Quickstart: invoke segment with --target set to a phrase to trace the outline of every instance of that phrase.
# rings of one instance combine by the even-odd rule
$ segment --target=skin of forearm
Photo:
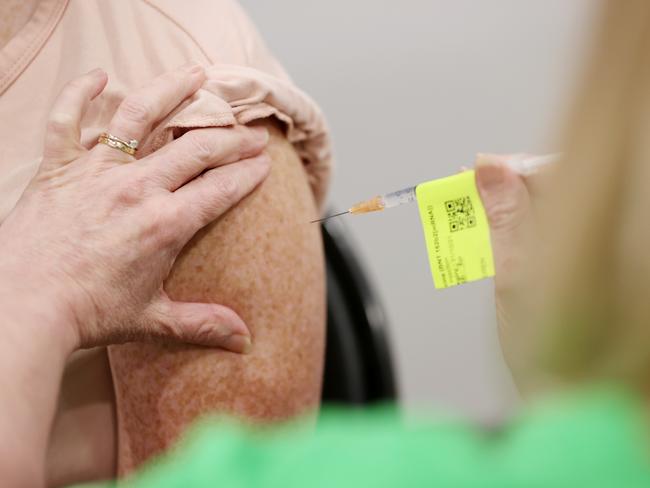
[[[44,486],[44,481],[47,440],[55,412],[58,391],[66,359],[74,347],[74,341],[68,332],[67,325],[59,321],[57,309],[33,297],[21,298],[8,292],[0,293],[0,311],[2,318],[3,339],[0,343],[0,391],[4,392],[0,408],[0,472],[7,486]]]

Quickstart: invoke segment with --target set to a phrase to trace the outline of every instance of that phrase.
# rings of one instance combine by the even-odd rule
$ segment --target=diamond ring
[[[135,155],[138,145],[138,140],[132,139],[127,141],[108,133],[101,133],[98,139],[98,143],[106,144],[110,147],[115,148],[119,150],[132,156]]]

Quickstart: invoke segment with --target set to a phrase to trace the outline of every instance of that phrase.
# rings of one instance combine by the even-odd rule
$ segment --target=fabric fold
[[[325,120],[319,108],[311,98],[289,82],[252,68],[232,65],[212,65],[206,69],[206,81],[200,90],[178,107],[154,129],[140,150],[141,158],[168,143],[187,129],[196,128],[232,126],[238,124],[246,124],[259,119],[274,117],[281,122],[287,138],[295,147],[306,168],[310,185],[318,205],[322,206],[330,177],[331,169],[331,145]]]

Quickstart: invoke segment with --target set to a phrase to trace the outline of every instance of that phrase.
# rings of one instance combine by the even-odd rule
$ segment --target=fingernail
[[[222,342],[223,346],[229,350],[243,354],[247,354],[251,352],[252,348],[252,344],[250,336],[238,334],[232,334],[224,339]]]
[[[90,75],[95,76],[103,75],[106,73],[100,68],[96,68],[87,72],[86,75]]]
[[[201,73],[203,73],[204,69],[203,66],[196,62],[189,62],[181,67],[182,70],[190,74],[195,75]]]
[[[477,166],[498,165],[504,161],[504,156],[498,154],[486,153],[476,153],[475,164]]]
[[[503,168],[500,164],[492,162],[481,161],[480,163],[477,157],[476,170],[476,179],[477,183],[483,190],[488,191],[496,189],[505,181],[505,177]]]

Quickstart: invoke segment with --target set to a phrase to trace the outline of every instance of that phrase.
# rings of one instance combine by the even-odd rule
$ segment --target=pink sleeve
[[[149,150],[156,149],[171,139],[176,128],[185,128],[245,124],[257,119],[273,116],[282,122],[287,138],[296,148],[305,165],[311,187],[319,206],[323,204],[329,181],[332,163],[330,138],[325,118],[316,103],[294,85],[287,74],[269,51],[249,18],[238,4],[231,0],[193,0],[191,8],[176,0],[144,0],[183,32],[190,41],[197,45],[212,65],[208,70],[208,78],[203,88],[192,101],[173,114],[164,124],[165,130],[159,131],[150,138]]]

